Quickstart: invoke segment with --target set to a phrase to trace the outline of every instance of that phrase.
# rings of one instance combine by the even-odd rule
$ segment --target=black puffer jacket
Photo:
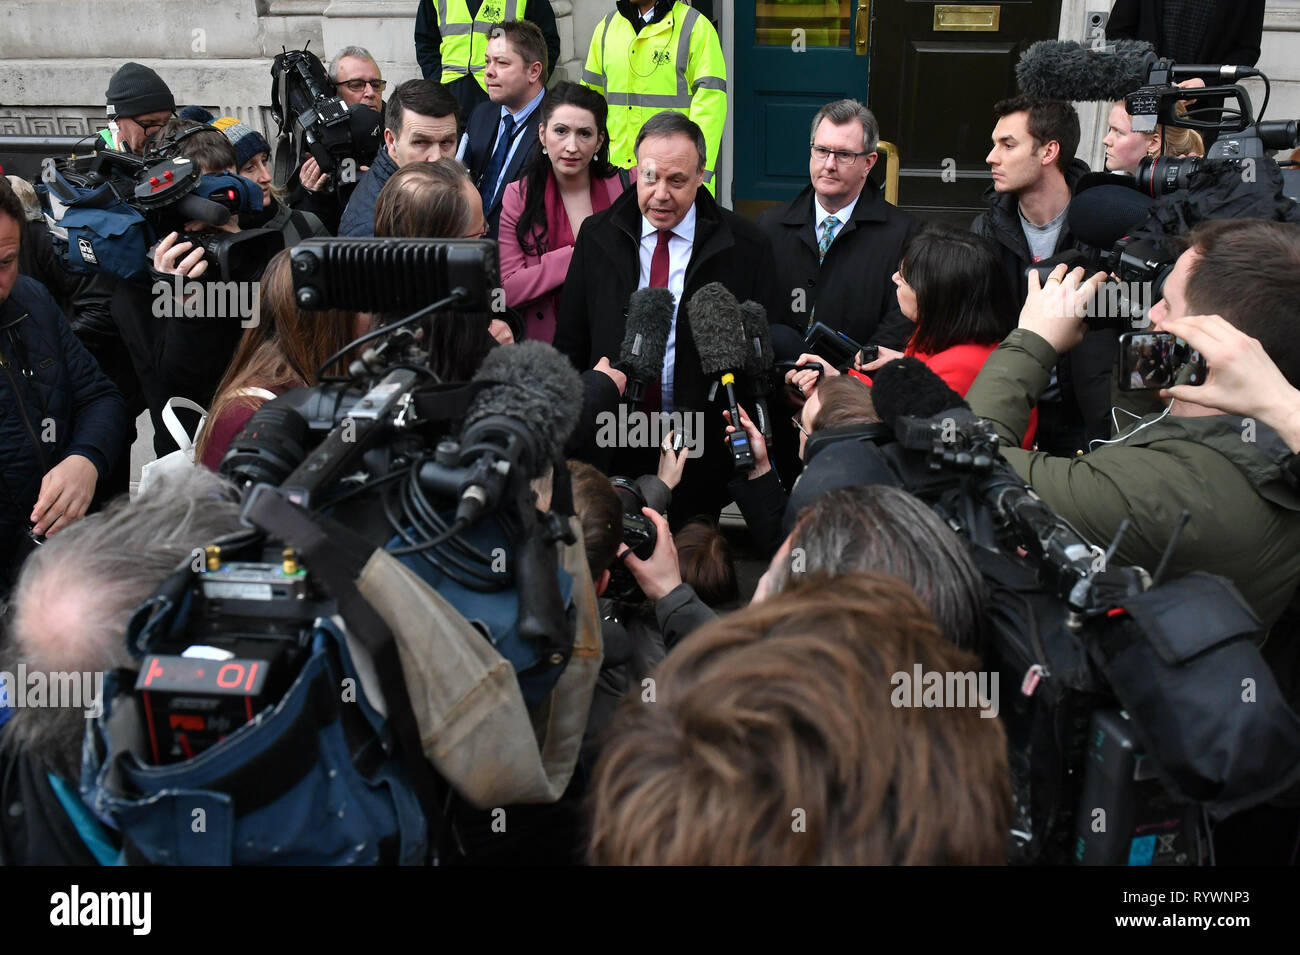
[[[49,292],[36,280],[20,275],[8,299],[0,307],[0,568],[8,567],[25,532],[45,473],[71,454],[83,455],[94,464],[101,478],[114,468],[127,425],[123,398],[73,332]]]

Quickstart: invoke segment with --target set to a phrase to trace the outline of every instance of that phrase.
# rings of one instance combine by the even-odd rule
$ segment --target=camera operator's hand
[[[299,181],[305,189],[315,192],[327,188],[330,174],[322,172],[314,157],[309,156],[303,163],[299,170]]]
[[[615,384],[618,390],[619,395],[622,396],[625,392],[628,378],[624,373],[613,367],[607,357],[602,357],[596,364],[593,370],[601,372],[610,378]]]
[[[677,552],[666,518],[652,508],[643,506],[642,512],[656,527],[656,546],[649,559],[644,561],[636,557],[625,543],[621,544],[618,556],[634,577],[647,598],[652,601],[660,600],[682,583]]]
[[[199,279],[207,270],[208,264],[204,257],[205,250],[189,241],[180,241],[180,234],[172,231],[156,245],[153,255],[153,267],[156,272],[167,274],[179,274],[190,279]]]
[[[755,466],[747,475],[749,480],[756,479],[771,470],[770,460],[765,440],[761,432],[754,424],[743,407],[738,405],[740,423],[748,436],[755,462]],[[728,423],[725,430],[729,436],[737,430],[731,422],[730,410],[723,410],[723,415]]]
[[[878,355],[877,359],[864,365],[859,363],[859,359],[855,355],[855,368],[859,371],[866,373],[873,371],[892,361],[905,357],[905,353],[884,347],[885,346],[878,346]]]
[[[1030,273],[1028,294],[1019,319],[1019,327],[1038,335],[1051,344],[1059,355],[1067,352],[1082,342],[1085,332],[1084,317],[1106,275],[1100,271],[1084,282],[1085,271],[1081,266],[1069,272],[1067,264],[1060,264],[1052,272],[1045,283],[1041,283],[1037,272]]]
[[[822,365],[822,369],[820,373],[815,369],[792,369],[786,373],[786,382],[796,388],[805,398],[817,389],[821,375],[832,377],[839,374],[832,364],[819,356],[811,353],[802,353],[798,359],[798,364],[811,363],[818,363]]]
[[[98,477],[97,467],[87,458],[78,454],[72,454],[49,470],[42,479],[38,499],[30,516],[35,536],[51,536],[84,516],[93,496]]]
[[[675,431],[670,431],[661,446],[661,452],[656,476],[667,486],[670,491],[675,490],[680,483],[688,455],[686,449],[674,450],[674,444],[676,436]]]
[[[1180,385],[1161,390],[1161,396],[1212,409],[1256,418],[1278,431],[1293,452],[1300,452],[1300,392],[1289,383],[1258,341],[1248,336],[1218,315],[1153,319],[1153,326],[1162,331],[1172,333],[1200,352],[1207,365],[1207,380],[1200,386]]]
[[[1198,77],[1186,80],[1173,84],[1179,88],[1184,89],[1205,88],[1207,83],[1201,78]],[[1185,100],[1180,100],[1179,104],[1186,108],[1188,105],[1196,103],[1195,99],[1190,98]]]
[[[515,343],[514,335],[509,325],[501,319],[494,318],[490,321],[489,328],[489,332],[499,345],[507,345]]]

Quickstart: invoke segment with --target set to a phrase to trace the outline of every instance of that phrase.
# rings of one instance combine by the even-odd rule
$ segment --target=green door
[[[867,100],[870,0],[834,0],[820,3],[807,0],[735,0],[735,28],[734,107],[735,129],[733,194],[737,211],[751,216],[776,201],[786,201],[809,182],[809,125],[816,111],[827,102],[846,97]]]

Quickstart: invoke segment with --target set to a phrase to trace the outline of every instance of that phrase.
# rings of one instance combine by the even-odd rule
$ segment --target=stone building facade
[[[83,135],[105,126],[103,103],[109,76],[123,61],[136,60],[155,68],[169,83],[179,104],[203,105],[218,115],[233,115],[269,135],[270,63],[275,52],[304,46],[328,54],[351,43],[371,49],[391,84],[419,75],[412,36],[417,0],[5,0],[0,5],[0,134]],[[1269,0],[1261,66],[1274,82],[1269,119],[1300,117],[1300,0]],[[592,33],[614,0],[551,0],[561,37],[562,57],[554,72],[559,78],[578,79]],[[1088,11],[1109,9],[1110,0],[1062,0],[1060,38],[1077,39]],[[1104,110],[1085,106],[1082,157],[1097,164],[1105,131]],[[734,63],[733,3],[749,0],[714,0],[725,55]],[[719,170],[719,196],[728,196],[735,115],[730,115]],[[1247,83],[1258,104],[1262,99],[1262,86]],[[731,86],[746,79],[732,75]]]

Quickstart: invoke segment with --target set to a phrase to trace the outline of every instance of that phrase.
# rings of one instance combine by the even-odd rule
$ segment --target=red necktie
[[[673,233],[669,230],[658,230],[657,244],[652,256],[649,283],[648,287],[659,288],[667,288],[670,270],[669,241]],[[643,406],[647,412],[656,412],[662,409],[661,381],[657,380],[647,384]]]
[[[657,243],[652,257],[649,281],[649,287],[658,288],[668,288],[670,264],[669,249],[669,241],[672,235],[671,230],[659,230]]]

